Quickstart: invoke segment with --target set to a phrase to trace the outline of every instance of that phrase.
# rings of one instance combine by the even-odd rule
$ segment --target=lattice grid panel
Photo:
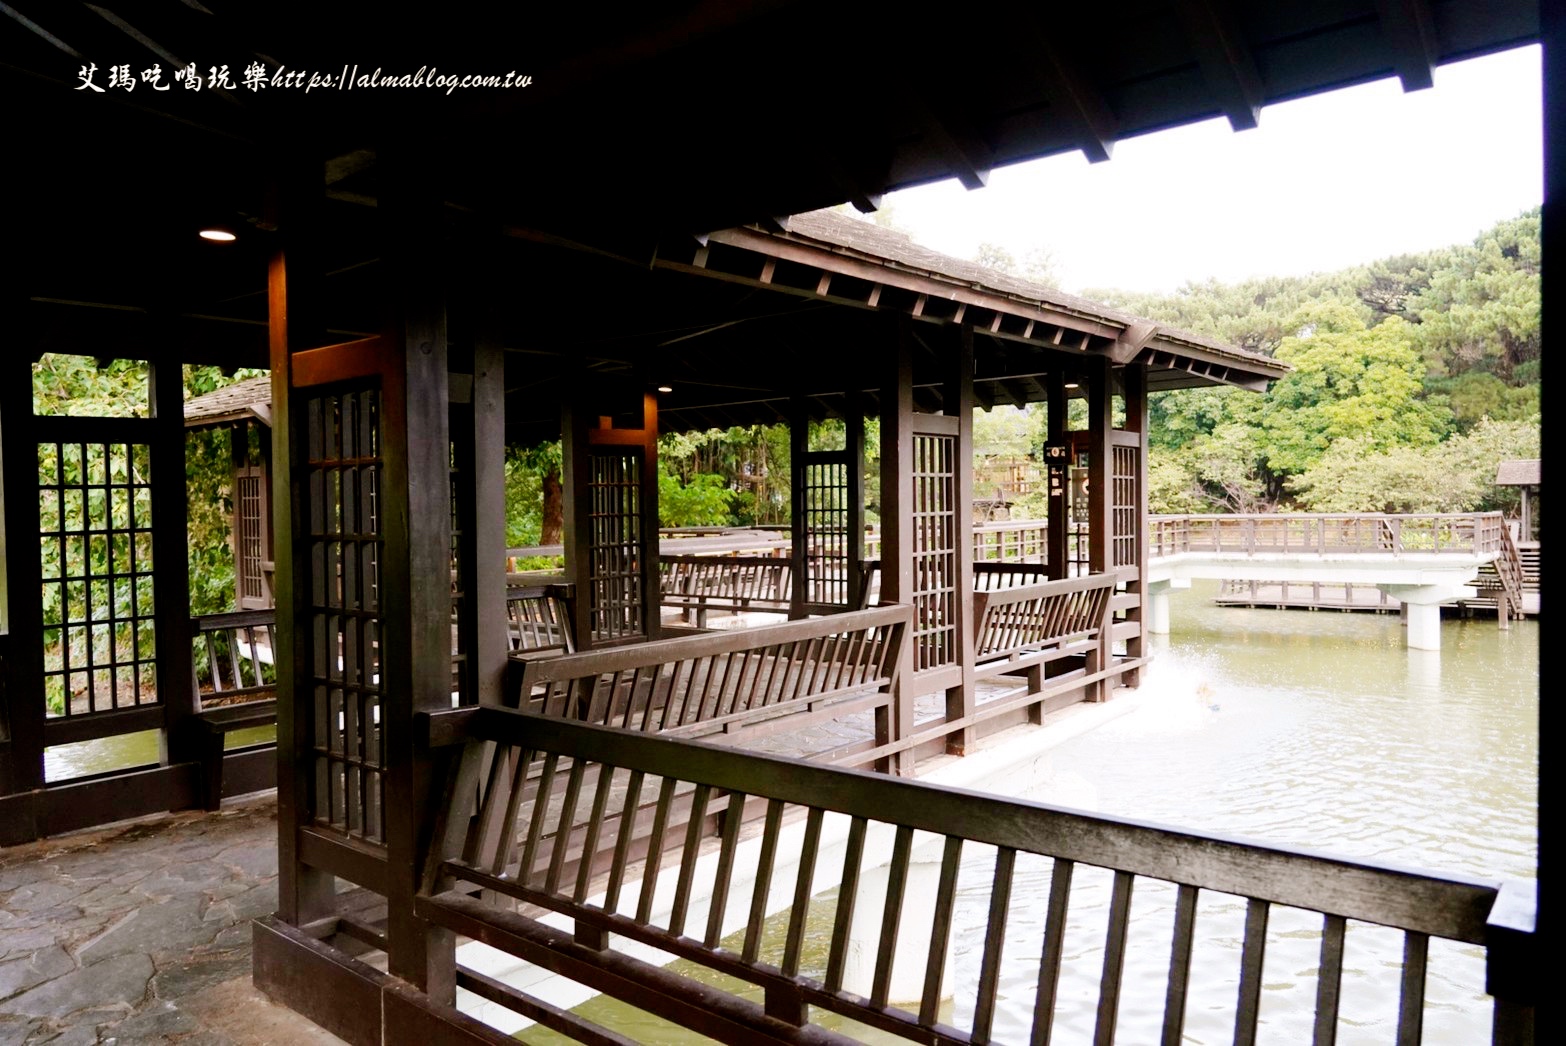
[[[49,717],[76,717],[159,702],[156,688],[150,447],[139,443],[46,443],[38,445],[45,702]]]
[[[380,394],[376,388],[317,395],[306,402],[307,448],[306,480],[311,574],[310,596],[311,634],[304,643],[312,662],[315,771],[312,811],[317,822],[372,843],[384,842],[382,794],[384,749],[381,727],[380,612],[378,597],[378,568],[382,544],[377,500],[383,463],[380,442]]]
[[[236,475],[235,490],[237,509],[236,554],[240,600],[247,605],[264,606],[267,601],[262,563],[266,560],[264,515],[266,508],[263,487],[263,470],[256,468],[241,469]]]
[[[1114,567],[1138,564],[1138,492],[1140,465],[1138,448],[1123,446],[1112,447],[1111,470],[1111,554]]]
[[[956,662],[957,538],[956,499],[956,437],[915,433],[912,442],[913,555],[914,667],[919,670],[943,666]]]
[[[639,448],[594,448],[590,455],[590,537],[588,546],[590,629],[595,642],[645,634],[644,612],[639,564],[641,542],[640,491],[641,452]]]
[[[805,602],[819,606],[849,607],[849,558],[857,553],[850,540],[849,467],[841,452],[808,454],[803,465],[803,497],[802,506],[808,551],[805,562]]]
[[[463,609],[466,596],[462,583],[462,546],[465,536],[462,526],[462,515],[459,510],[467,478],[458,465],[457,445],[452,444],[450,454],[450,516],[452,589],[451,594],[451,637],[452,691],[454,703],[461,704],[475,703],[467,684],[468,638],[461,626]]]

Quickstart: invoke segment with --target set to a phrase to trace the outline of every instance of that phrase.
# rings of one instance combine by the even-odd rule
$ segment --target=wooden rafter
[[[1253,56],[1231,14],[1211,0],[1180,0],[1177,7],[1207,82],[1234,130],[1238,131],[1256,128],[1265,96],[1262,80]]]
[[[1377,0],[1376,5],[1382,26],[1392,46],[1396,70],[1405,91],[1425,89],[1433,86],[1433,71],[1438,58],[1438,48],[1433,18],[1427,0]]]
[[[1065,116],[1076,125],[1078,145],[1087,159],[1095,164],[1109,159],[1118,134],[1118,121],[1100,93],[1076,64],[1052,43],[1053,36],[1047,28],[1037,23],[1037,14],[1029,14],[1029,20],[1035,27],[1035,42],[1042,60],[1032,67],[1043,81],[1048,96]]]

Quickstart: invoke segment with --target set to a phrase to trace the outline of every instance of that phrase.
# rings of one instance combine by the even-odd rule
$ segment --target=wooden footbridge
[[[1500,626],[1523,614],[1527,577],[1523,559],[1500,512],[1460,514],[1282,514],[1158,516],[1151,519],[1149,631],[1168,632],[1168,591],[1198,578],[1245,582],[1374,586],[1405,615],[1410,649],[1440,649],[1440,607],[1479,595],[1476,586],[1482,571],[1492,580]]]

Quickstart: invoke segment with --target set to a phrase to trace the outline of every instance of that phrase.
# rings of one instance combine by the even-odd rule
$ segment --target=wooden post
[[[562,532],[567,580],[572,584],[575,596],[571,604],[572,618],[571,627],[578,652],[593,647],[591,571],[588,557],[592,542],[590,506],[584,503],[592,480],[588,432],[593,412],[575,396],[567,395],[561,402],[562,460],[561,467],[562,495]],[[582,382],[572,382],[577,389],[584,387]]]
[[[956,573],[956,653],[961,675],[958,684],[946,690],[946,715],[949,720],[966,718],[975,712],[976,689],[974,675],[975,651],[973,629],[973,386],[974,352],[972,325],[964,323],[960,328],[958,352],[954,356],[945,382],[944,413],[957,419],[959,423],[956,451],[954,520],[957,530],[955,543]],[[947,735],[947,751],[951,754],[966,755],[976,739],[972,727]]]
[[[385,820],[388,971],[425,991],[433,1000],[450,1005],[455,1001],[454,936],[417,918],[413,904],[422,869],[422,846],[431,839],[438,785],[433,758],[417,744],[412,727],[415,713],[451,707],[451,519],[448,355],[442,261],[442,198],[429,176],[433,165],[393,134],[379,156],[380,212],[386,237],[383,258],[387,279],[386,367],[382,379],[384,485],[380,492],[384,550],[379,591],[382,614],[380,661],[382,692],[381,721],[385,750]]]
[[[809,418],[805,399],[799,395],[791,399],[788,418],[790,449],[790,530],[791,538],[790,555],[793,580],[789,613],[790,619],[804,618],[807,598],[809,542],[807,507],[805,503],[807,492],[805,457],[809,450]]]
[[[1069,485],[1069,461],[1048,464],[1049,473],[1047,477],[1049,484],[1047,540],[1047,574],[1052,581],[1068,577],[1069,533],[1070,522],[1067,492]],[[1065,386],[1066,374],[1054,369],[1046,378],[1048,443],[1055,446],[1065,446],[1067,442],[1067,423],[1068,403]]]
[[[849,530],[847,572],[847,598],[849,607],[855,609],[862,605],[869,580],[863,570],[865,527],[864,466],[864,416],[862,396],[856,388],[845,395],[845,447],[848,457],[848,526]]]
[[[9,732],[9,744],[0,745],[0,797],[25,793],[44,786],[44,729],[42,611],[37,580],[41,577],[39,473],[35,424],[32,409],[32,350],[25,336],[17,349],[0,355],[0,488],[0,516],[3,520],[4,578],[6,641],[0,686],[0,713]],[[5,804],[0,798],[0,846],[36,838],[38,832],[32,803]],[[8,314],[25,331],[27,301],[12,299]]]
[[[1147,597],[1150,566],[1148,497],[1149,407],[1147,392],[1147,366],[1133,363],[1123,367],[1122,377],[1126,414],[1126,430],[1138,433],[1137,452],[1135,531],[1136,579],[1127,585],[1127,592],[1136,596],[1136,603],[1126,610],[1126,619],[1137,624],[1136,634],[1127,640],[1127,657],[1132,660],[1143,656],[1146,650],[1144,604]],[[1139,687],[1140,670],[1132,670],[1121,677],[1122,686]]]
[[[310,635],[309,597],[311,582],[309,531],[301,482],[308,448],[293,436],[292,353],[321,345],[325,339],[321,311],[319,244],[313,238],[323,191],[321,165],[299,163],[276,174],[268,203],[269,224],[281,230],[268,267],[268,298],[272,417],[271,436],[274,587],[276,626],[273,637],[277,672],[278,917],[296,926],[330,914],[335,902],[334,876],[301,860],[300,831],[312,823],[310,799],[314,775],[314,724],[311,710],[313,685],[306,638]]]
[[[1112,569],[1111,547],[1110,488],[1110,474],[1112,415],[1112,388],[1110,362],[1107,357],[1098,357],[1091,361],[1088,375],[1089,407],[1089,551],[1088,560],[1090,573],[1102,573]]]
[[[166,716],[160,739],[160,763],[166,764],[198,760],[201,740],[195,730],[197,698],[193,690],[191,625],[190,618],[185,430],[183,412],[183,369],[177,358],[165,357],[148,363],[152,434],[149,450],[152,478],[153,549],[157,694]],[[206,797],[210,809],[221,797]]]
[[[912,562],[913,544],[912,533],[911,428],[913,411],[910,320],[898,315],[890,332],[892,341],[884,358],[880,408],[882,529],[881,560],[881,602],[909,603],[913,592]],[[893,741],[912,733],[914,716],[912,678],[913,651],[920,623],[916,618],[911,624],[909,640],[903,646],[897,670],[889,736]],[[912,772],[913,754],[905,751],[894,756],[885,769],[895,773]]]
[[[458,626],[464,646],[463,695],[472,704],[500,704],[508,651],[506,629],[504,419],[504,356],[487,331],[480,329],[472,354],[469,402],[452,407],[454,453],[460,478],[456,514],[461,534],[458,569],[460,590],[463,594]]]

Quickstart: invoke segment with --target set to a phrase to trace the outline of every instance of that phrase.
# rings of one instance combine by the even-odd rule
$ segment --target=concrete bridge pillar
[[[1189,589],[1191,583],[1187,578],[1172,578],[1150,581],[1147,587],[1147,614],[1145,622],[1146,632],[1167,635],[1170,631],[1169,593],[1173,589]]]
[[[1440,608],[1442,604],[1472,597],[1476,594],[1472,587],[1464,585],[1408,585],[1385,584],[1378,586],[1388,595],[1402,602],[1402,617],[1407,630],[1405,640],[1408,649],[1435,651],[1440,650]]]

